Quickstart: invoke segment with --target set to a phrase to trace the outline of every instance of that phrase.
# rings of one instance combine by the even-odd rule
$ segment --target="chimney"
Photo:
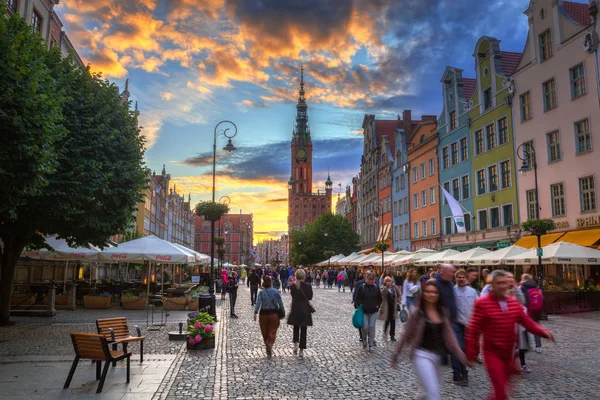
[[[403,128],[405,131],[408,138],[412,133],[412,121],[411,110],[404,110],[402,113]]]

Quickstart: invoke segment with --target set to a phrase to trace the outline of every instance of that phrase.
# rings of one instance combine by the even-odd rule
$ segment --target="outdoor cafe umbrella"
[[[347,265],[350,261],[359,256],[356,252],[352,252],[351,254],[343,258],[336,261],[336,265],[340,266]]]
[[[572,265],[596,265],[600,264],[600,250],[598,250],[565,242],[557,242],[543,247],[542,264],[547,265],[553,264]],[[538,265],[538,260],[537,249],[533,248],[519,254],[506,259],[506,263],[512,265],[516,264],[521,265]]]
[[[420,252],[416,252],[414,253],[394,258],[390,263],[391,267],[405,266],[413,264],[418,260],[431,255],[432,254],[424,252],[418,253]]]
[[[479,255],[480,256],[471,257],[468,261],[469,265],[485,266],[492,265],[500,265],[505,264],[506,259],[510,257],[516,256],[529,250],[519,246],[513,245],[495,251]]]
[[[443,258],[445,261],[456,266],[459,265],[467,265],[469,260],[474,257],[484,255],[491,252],[490,250],[481,247],[477,247],[465,251],[458,254],[451,255]]]
[[[437,253],[432,254],[428,256],[415,261],[414,264],[418,265],[427,266],[432,266],[444,261],[441,261],[446,257],[450,257],[459,253],[458,251],[450,249]]]

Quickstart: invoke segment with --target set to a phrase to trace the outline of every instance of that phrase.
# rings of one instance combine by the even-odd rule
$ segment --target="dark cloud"
[[[273,199],[269,199],[264,202],[266,203],[273,203],[286,202],[289,200],[286,198],[277,198]]]
[[[189,166],[193,166],[195,167],[202,166],[211,165],[213,161],[213,157],[212,153],[208,153],[208,154],[199,155],[197,156],[188,158],[182,161],[181,160],[181,164]]]

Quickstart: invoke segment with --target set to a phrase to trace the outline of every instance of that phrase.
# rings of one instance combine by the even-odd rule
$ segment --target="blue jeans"
[[[466,366],[462,364],[457,360],[453,354],[451,358],[452,363],[453,375],[454,379],[458,379],[465,374],[467,370]],[[464,343],[465,325],[457,323],[453,323],[452,326],[460,348],[464,351]]]
[[[417,296],[413,297],[407,297],[406,300],[406,305],[409,313],[412,312],[413,309],[416,305],[418,298]]]
[[[379,313],[375,312],[370,314],[365,313],[364,315],[362,333],[363,340],[368,340],[368,344],[369,348],[374,347],[374,343],[376,330],[376,324],[378,319]]]

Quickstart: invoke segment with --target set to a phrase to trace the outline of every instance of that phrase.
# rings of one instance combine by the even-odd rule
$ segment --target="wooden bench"
[[[71,333],[71,337],[76,355],[68,376],[64,386],[65,389],[69,387],[77,366],[80,359],[88,359],[96,362],[96,380],[100,380],[96,393],[100,393],[102,390],[110,362],[115,362],[123,359],[127,359],[127,383],[130,383],[130,360],[131,354],[124,351],[120,351],[110,350],[107,342],[104,336],[98,334],[78,333]],[[103,360],[105,363],[102,373],[100,373]]]
[[[140,362],[143,362],[143,346],[145,337],[141,336],[141,331],[138,325],[135,326],[137,336],[130,335],[128,325],[125,317],[120,317],[116,318],[108,318],[96,320],[97,332],[104,337],[109,344],[112,344],[112,349],[117,351],[117,344],[123,344],[123,352],[127,352],[127,344],[131,342],[140,342]]]

